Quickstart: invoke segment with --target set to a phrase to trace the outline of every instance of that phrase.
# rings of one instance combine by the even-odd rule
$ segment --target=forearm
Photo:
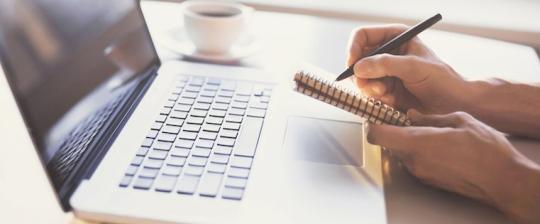
[[[497,79],[486,81],[480,81],[468,82],[468,92],[465,97],[465,110],[478,119],[501,131],[509,134],[540,138],[540,85],[519,84]]]

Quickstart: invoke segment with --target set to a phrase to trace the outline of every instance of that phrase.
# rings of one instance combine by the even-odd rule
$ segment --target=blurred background
[[[534,47],[538,53],[540,49],[540,0],[417,0],[397,1],[389,0],[238,0],[238,1],[252,6],[259,10],[287,12],[337,18],[346,19],[388,23],[397,23],[413,24],[438,12],[444,16],[444,23],[436,25],[438,29],[475,35],[524,44]],[[180,2],[183,0],[166,0]]]

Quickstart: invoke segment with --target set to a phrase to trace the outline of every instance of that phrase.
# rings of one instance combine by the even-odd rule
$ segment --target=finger
[[[384,95],[385,94],[387,90],[386,83],[382,80],[375,79],[371,80],[367,79],[363,79],[355,78],[355,84],[361,89],[363,93],[369,96],[377,98]]]
[[[367,139],[369,143],[392,149],[392,152],[400,154],[400,156],[407,156],[415,151],[415,149],[425,149],[435,147],[436,144],[440,143],[449,129],[432,127],[416,127],[412,126],[406,127],[402,127],[390,125],[384,125],[368,124],[366,129],[367,133]]]
[[[464,125],[466,121],[466,116],[458,112],[457,113],[443,114],[431,114],[429,115],[423,114],[413,109],[412,109],[407,112],[408,116],[411,120],[416,126],[422,126],[445,127],[451,127],[455,128],[460,127]]]
[[[352,32],[349,41],[349,53],[347,59],[348,67],[354,63],[364,56],[374,48],[374,46],[378,46],[385,43],[388,40],[398,35],[407,29],[408,27],[404,25],[398,24],[392,24],[388,25],[384,25],[363,27],[356,30]]]
[[[410,55],[400,56],[388,54],[381,54],[362,59],[354,65],[354,74],[360,78],[369,79],[380,78],[390,76],[394,76],[401,79],[405,83],[415,84],[424,81],[431,74],[436,74],[437,71],[435,65],[432,64],[419,57]]]

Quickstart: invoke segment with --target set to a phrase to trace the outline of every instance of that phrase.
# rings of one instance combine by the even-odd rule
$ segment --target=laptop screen
[[[0,55],[5,73],[39,153],[45,162],[50,161],[55,155],[57,149],[81,122],[88,121],[88,117],[96,113],[117,94],[117,90],[159,62],[137,1],[132,0],[0,0]]]

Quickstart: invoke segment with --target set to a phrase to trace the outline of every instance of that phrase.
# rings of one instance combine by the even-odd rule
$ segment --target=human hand
[[[382,26],[363,27],[353,32],[349,44],[349,52],[347,60],[348,65],[354,64],[354,74],[353,79],[357,86],[367,95],[378,99],[388,104],[403,110],[414,108],[425,113],[448,113],[464,109],[463,101],[467,96],[467,82],[449,66],[443,62],[417,37],[404,44],[392,54],[382,54],[364,58],[367,54],[409,28],[404,25],[386,25]]]
[[[475,119],[466,113],[460,112],[442,115],[424,115],[412,110],[407,114],[416,126],[404,127],[369,124],[367,131],[367,138],[370,143],[380,145],[388,149],[401,160],[409,172],[425,183],[480,200],[495,206],[517,221],[525,223],[540,223],[540,218],[537,214],[540,210],[540,194],[537,190],[540,186],[540,167],[519,153],[509,142],[503,134]]]

